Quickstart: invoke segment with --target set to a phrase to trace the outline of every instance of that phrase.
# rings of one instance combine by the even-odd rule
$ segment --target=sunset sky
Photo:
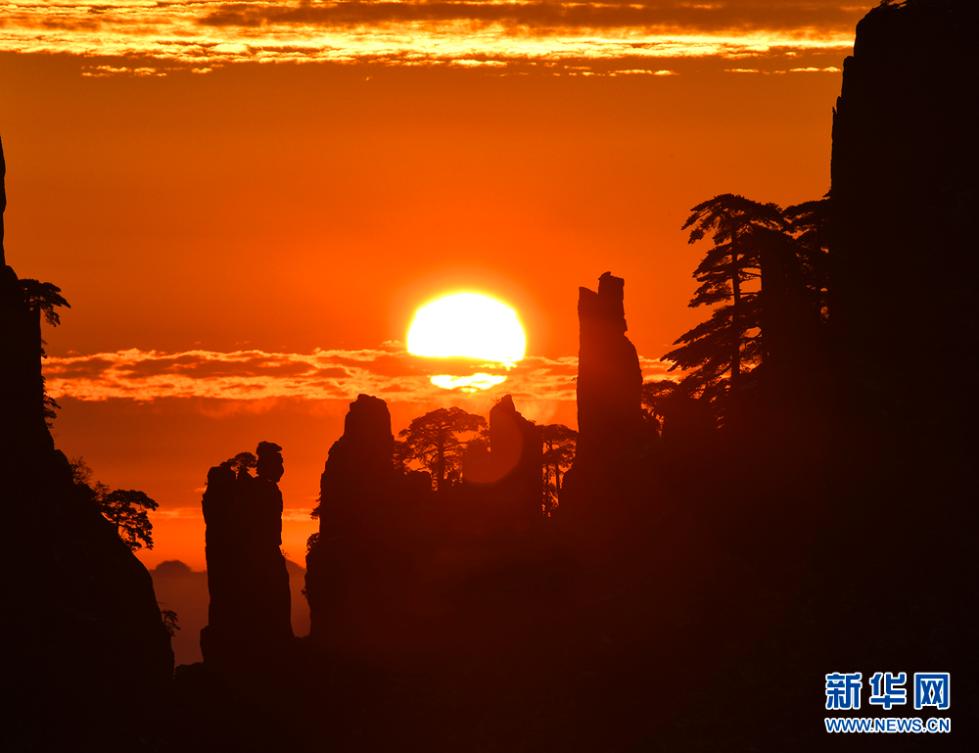
[[[71,457],[84,456],[96,477],[114,487],[143,489],[162,504],[155,518],[157,546],[143,561],[177,558],[204,567],[200,496],[208,467],[267,438],[284,445],[285,554],[301,563],[324,458],[341,431],[346,405],[362,391],[387,399],[398,431],[413,415],[453,403],[481,413],[508,391],[528,418],[573,423],[577,290],[608,270],[625,278],[627,321],[648,378],[664,372],[658,358],[703,312],[687,309],[698,252],[679,229],[691,206],[721,191],[787,204],[821,196],[828,189],[831,113],[856,22],[875,2],[521,2],[155,2],[102,0],[90,3],[7,2],[0,8],[0,126],[8,164],[7,258],[21,276],[54,281],[73,305],[60,329],[46,331],[48,389],[64,407],[55,425],[56,442]],[[526,325],[528,354],[501,387],[469,397],[429,385],[427,364],[404,353],[405,331],[415,308],[435,295],[460,288],[484,291],[512,304]]]

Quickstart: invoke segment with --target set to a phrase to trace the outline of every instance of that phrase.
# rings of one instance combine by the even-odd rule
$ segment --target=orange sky
[[[387,398],[398,429],[417,413],[448,401],[481,411],[507,390],[534,419],[574,421],[575,294],[607,269],[625,277],[629,328],[650,376],[673,339],[703,315],[686,308],[696,256],[679,229],[691,205],[726,190],[785,204],[819,196],[828,188],[831,113],[854,24],[870,5],[820,2],[444,3],[403,2],[283,3],[13,3],[0,24],[0,124],[8,161],[7,256],[20,275],[56,281],[73,305],[60,329],[47,331],[49,387],[64,407],[56,425],[56,441],[71,456],[84,455],[97,477],[113,486],[142,488],[162,503],[150,565],[173,556],[203,567],[199,496],[208,467],[267,438],[285,446],[286,553],[301,562],[322,463],[339,432],[346,403],[362,390]],[[445,289],[482,288],[516,306],[528,328],[528,359],[493,393],[470,397],[437,391],[400,344],[414,307]]]

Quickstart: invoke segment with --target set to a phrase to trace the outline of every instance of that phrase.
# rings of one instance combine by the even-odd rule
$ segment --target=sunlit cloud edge
[[[199,349],[171,352],[133,348],[109,352],[52,356],[44,361],[47,393],[57,400],[66,398],[89,402],[116,400],[147,402],[163,399],[195,399],[250,402],[289,399],[309,401],[352,400],[360,393],[374,394],[390,401],[428,403],[446,391],[432,384],[427,364],[398,347],[386,346],[381,348],[348,350],[318,349],[308,353],[267,352],[257,349],[222,351]],[[507,379],[487,394],[508,392],[534,399],[573,402],[578,359],[572,356],[553,358],[530,355],[507,372]],[[645,378],[666,378],[668,364],[656,358],[640,358]]]

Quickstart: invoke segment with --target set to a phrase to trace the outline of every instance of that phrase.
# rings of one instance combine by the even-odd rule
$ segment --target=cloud
[[[137,67],[122,65],[118,66],[110,65],[85,66],[80,74],[84,77],[96,78],[122,75],[126,75],[138,77],[157,76],[158,77],[167,75],[165,71],[149,66],[143,66]]]
[[[851,45],[854,25],[868,7],[813,0],[696,2],[677,0],[601,0],[593,2],[546,0],[358,0],[226,3],[196,0],[148,3],[143,0],[102,0],[98,2],[17,2],[7,8],[0,29],[0,51],[63,54],[121,60],[87,67],[85,76],[150,76],[183,69],[202,74],[235,62],[284,63],[365,63],[400,66],[449,66],[508,69],[558,62],[572,67],[593,63],[592,73],[647,69],[654,74],[673,68],[636,65],[636,61],[656,59],[715,58],[727,59],[806,52],[846,52]]]
[[[834,28],[852,30],[853,9],[842,4],[822,2],[752,2],[694,3],[669,0],[578,2],[557,2],[553,0],[484,0],[480,2],[463,0],[345,0],[340,2],[291,4],[275,2],[228,3],[205,13],[199,20],[202,25],[249,28],[287,26],[326,27],[397,22],[450,21],[492,22],[538,29],[600,28],[641,26],[680,29],[699,32],[736,29],[793,30],[801,28]]]
[[[802,67],[794,67],[786,69],[772,69],[750,68],[734,67],[736,68],[724,68],[725,73],[743,74],[779,75],[805,73],[826,73],[837,74],[841,73],[841,69],[837,66],[806,66]]]
[[[315,401],[337,400],[350,401],[363,392],[398,402],[426,403],[446,394],[429,381],[432,374],[471,374],[472,364],[415,358],[395,344],[376,349],[338,350],[319,349],[307,354],[244,350],[229,352],[194,350],[172,353],[134,348],[107,353],[47,357],[44,366],[47,389],[51,397],[93,401],[116,399],[149,402],[159,399],[202,399],[254,404],[259,410],[281,398]],[[571,401],[575,400],[576,357],[549,358],[531,355],[505,374],[508,379],[493,390],[539,401]],[[646,379],[665,376],[667,365],[658,359],[640,359]]]

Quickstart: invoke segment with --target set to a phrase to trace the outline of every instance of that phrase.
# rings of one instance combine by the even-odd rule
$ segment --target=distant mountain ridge
[[[195,570],[181,560],[165,560],[150,571],[161,609],[174,610],[177,614],[179,629],[172,638],[175,665],[183,665],[201,661],[201,654],[199,641],[200,631],[207,623],[208,600],[207,572]],[[305,570],[301,565],[287,559],[286,563],[292,597],[292,626],[297,637],[309,633],[309,609],[303,593]]]

